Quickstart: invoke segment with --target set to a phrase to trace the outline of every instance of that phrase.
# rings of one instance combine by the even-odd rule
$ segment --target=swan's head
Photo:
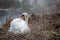
[[[21,17],[24,21],[28,23],[28,13],[24,12],[23,12],[21,16]]]

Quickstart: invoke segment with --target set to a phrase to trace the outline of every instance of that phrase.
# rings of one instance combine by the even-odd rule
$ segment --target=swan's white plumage
[[[28,25],[23,19],[19,18],[15,18],[15,19],[11,21],[9,30],[7,31],[12,32],[16,34],[18,33],[22,34],[30,32],[30,29]]]

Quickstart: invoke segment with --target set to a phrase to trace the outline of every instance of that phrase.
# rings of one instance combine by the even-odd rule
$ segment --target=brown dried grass
[[[30,19],[29,20],[29,26],[31,30],[30,34],[23,34],[25,35],[19,34],[15,34],[6,32],[5,35],[3,32],[1,36],[0,35],[0,40],[50,40],[48,39],[53,40],[55,39],[51,38],[51,34],[48,32],[53,30],[54,31],[55,31],[58,24],[59,26],[60,24],[59,20],[60,22],[60,14],[44,14],[43,16],[39,16],[32,14]],[[9,25],[10,21],[8,21],[4,27],[4,29],[2,28],[4,30],[8,29],[9,27]],[[5,27],[6,25],[6,29]],[[9,18],[9,20],[10,20],[10,19]],[[1,33],[1,32],[0,31],[0,33]]]

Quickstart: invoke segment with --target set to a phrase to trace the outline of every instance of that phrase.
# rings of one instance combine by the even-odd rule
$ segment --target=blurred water
[[[30,13],[29,13],[25,10],[22,8],[18,8],[20,9],[11,9],[7,11],[5,10],[1,10],[0,13],[0,20],[1,20],[0,24],[3,25],[5,24],[7,19],[9,18],[13,18],[12,19],[20,17],[23,12],[27,12],[30,16]]]
[[[6,19],[10,17],[12,18],[20,17],[21,14],[24,12],[28,12],[29,14],[30,15],[33,11],[36,15],[40,15],[41,13],[45,13],[46,12],[46,13],[56,13],[56,10],[57,8],[56,8],[56,5],[57,3],[60,3],[60,1],[59,0],[58,1],[57,0],[19,0],[18,2],[17,0],[14,0],[14,2],[18,3],[19,8],[16,9],[14,9],[15,8],[15,6],[17,7],[17,4],[16,5],[13,3],[12,4],[15,5],[15,6],[13,6],[13,8],[11,8],[11,9],[9,8],[10,10],[4,11],[2,10],[2,13],[0,8],[0,19],[2,22],[0,22],[0,26],[1,24],[5,24],[6,23]],[[58,11],[60,10],[58,7],[59,10]],[[20,4],[19,4],[20,1]],[[8,7],[10,7],[8,6]]]

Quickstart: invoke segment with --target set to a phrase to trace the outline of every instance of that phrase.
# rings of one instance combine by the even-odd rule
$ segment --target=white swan
[[[25,12],[24,12],[21,17],[22,18],[15,18],[15,19],[11,21],[9,30],[7,31],[12,32],[16,34],[19,33],[21,34],[28,33],[30,32],[30,29],[28,25],[28,14]]]

